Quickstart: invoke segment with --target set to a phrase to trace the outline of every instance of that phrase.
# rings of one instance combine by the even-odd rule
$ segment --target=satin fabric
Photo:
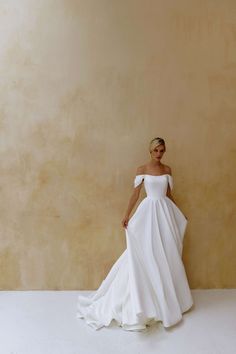
[[[144,330],[152,321],[161,321],[164,327],[169,327],[179,322],[182,318],[182,314],[192,307],[193,301],[182,259],[183,240],[187,224],[187,220],[181,211],[171,199],[166,195],[168,184],[173,190],[173,176],[166,174],[157,176],[144,174],[134,176],[134,188],[144,181],[146,196],[140,203],[131,217],[125,230],[126,242],[127,247],[114,264],[98,289],[88,294],[78,296],[77,309],[77,317],[84,319],[89,326],[96,330],[105,326],[109,326],[113,319],[123,330]]]

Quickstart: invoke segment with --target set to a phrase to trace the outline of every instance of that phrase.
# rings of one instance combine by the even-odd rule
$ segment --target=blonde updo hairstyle
[[[164,146],[164,151],[166,151],[166,148],[164,139],[160,138],[161,137],[157,137],[153,139],[152,139],[149,144],[149,149],[150,155],[151,153],[157,146],[162,145]]]

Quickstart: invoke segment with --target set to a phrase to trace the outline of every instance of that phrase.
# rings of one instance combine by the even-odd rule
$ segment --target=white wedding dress
[[[124,330],[143,330],[149,322],[161,321],[164,327],[169,327],[179,322],[182,318],[182,314],[192,307],[193,301],[182,259],[183,240],[187,224],[187,220],[181,211],[171,199],[166,196],[168,182],[172,191],[173,187],[173,178],[170,174],[158,175],[141,174],[134,177],[134,188],[144,180],[146,196],[140,203],[129,221],[125,231],[127,247],[114,264],[98,289],[88,294],[78,296],[77,311],[77,318],[83,318],[94,330],[108,325],[114,320]]]

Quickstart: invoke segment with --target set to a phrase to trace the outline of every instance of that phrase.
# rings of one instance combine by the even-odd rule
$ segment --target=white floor
[[[216,290],[192,290],[194,301],[194,307],[183,315],[183,320],[171,328],[164,328],[161,322],[156,323],[143,332],[132,332],[123,330],[112,322],[111,327],[104,327],[96,331],[86,324],[84,320],[76,318],[76,306],[78,291],[0,291],[0,354],[107,354],[145,354],[149,353],[170,354],[236,354],[236,289],[218,289]]]

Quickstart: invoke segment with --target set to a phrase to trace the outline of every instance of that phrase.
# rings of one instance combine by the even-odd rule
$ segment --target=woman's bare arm
[[[171,193],[171,190],[169,184],[168,185],[166,195],[168,197],[177,205]]]
[[[176,205],[178,207],[171,193],[171,190],[168,182],[167,193],[166,191],[166,196],[172,200]],[[184,215],[187,220],[188,218]]]
[[[123,227],[127,227],[129,219],[130,214],[132,211],[136,203],[139,198],[141,187],[142,189],[143,182],[143,180],[139,185],[135,187],[130,197],[127,208],[125,214],[125,215],[122,221],[122,225]],[[136,171],[136,175],[141,174],[142,174],[143,170],[143,169],[142,165],[141,167],[138,167]]]
[[[169,183],[168,184],[166,195],[168,197],[177,205],[171,193],[171,191]],[[170,167],[171,166],[167,166],[166,164],[166,173],[168,173],[171,177],[172,175],[172,171]]]
[[[128,204],[127,211],[126,209],[125,217],[129,217],[138,199],[139,199],[140,191],[142,187],[142,183],[136,187],[135,188],[133,192],[130,197]]]

